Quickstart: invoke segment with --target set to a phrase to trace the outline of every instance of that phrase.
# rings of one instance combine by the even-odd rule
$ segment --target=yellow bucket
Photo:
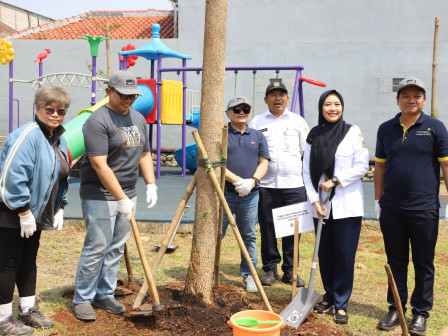
[[[280,330],[286,327],[281,316],[271,312],[262,310],[248,310],[246,311],[239,312],[231,316],[230,321],[228,321],[228,325],[232,327],[234,336],[259,336],[263,335],[268,336],[280,336]],[[260,321],[269,321],[271,320],[278,321],[281,323],[275,324],[261,324],[256,328],[249,328],[238,325],[234,323],[235,319],[246,317],[254,318]]]

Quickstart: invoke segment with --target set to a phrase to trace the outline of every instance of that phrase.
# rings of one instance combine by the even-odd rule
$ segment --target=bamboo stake
[[[402,335],[408,336],[408,331],[404,314],[401,302],[396,285],[390,266],[386,263],[385,268],[388,277],[389,285],[390,285],[396,307],[399,317],[399,319],[402,331]]]
[[[131,266],[130,258],[126,242],[125,244],[124,253],[125,262],[128,276],[128,281],[130,284],[134,283],[134,279]]]
[[[438,16],[435,19],[435,28],[434,39],[433,54],[432,75],[432,83],[431,104],[431,116],[437,118],[438,118],[438,114],[436,108],[436,92],[437,70],[437,64],[438,42],[439,20]]]
[[[292,298],[293,300],[297,293],[297,275],[298,255],[298,249],[299,241],[298,236],[299,238],[299,223],[297,219],[295,220],[294,231],[294,240],[293,267],[293,271],[292,292]]]
[[[148,283],[153,305],[152,308],[153,311],[161,310],[163,308],[159,300],[159,296],[156,287],[155,282],[149,268],[142,245],[140,235],[135,219],[134,215],[132,212],[130,222],[140,258],[142,263],[146,280]]]
[[[168,247],[170,239],[174,233],[174,231],[188,201],[192,194],[195,187],[197,178],[195,174],[187,187],[183,197],[172,220],[169,228],[162,242],[155,260],[152,265],[151,270],[152,275],[154,276]],[[144,298],[148,290],[148,283],[146,279],[137,295],[133,305],[133,309],[137,308],[141,305]]]
[[[217,235],[217,241],[215,253],[214,280],[214,286],[219,288],[220,278],[220,268],[221,246],[222,235],[223,213],[223,208],[220,202],[219,209],[219,215]],[[228,126],[223,124],[222,137],[222,159],[225,160],[227,159],[228,131]],[[221,168],[220,182],[221,190],[224,191],[225,180],[226,164],[224,164]]]
[[[273,311],[268,300],[257,274],[240,234],[236,223],[233,217],[225,198],[213,169],[209,169],[207,173],[220,200],[228,218],[228,219],[238,243],[244,258],[249,266],[250,270],[265,306],[268,311],[273,312]],[[203,145],[197,130],[192,133],[195,140],[201,155],[207,162],[208,158],[208,155]]]

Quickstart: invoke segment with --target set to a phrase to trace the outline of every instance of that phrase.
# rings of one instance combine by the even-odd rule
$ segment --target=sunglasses
[[[251,110],[251,107],[247,106],[245,107],[236,107],[232,108],[232,111],[237,114],[239,114],[242,110],[244,113],[245,114],[249,114]]]
[[[138,95],[137,94],[131,95],[127,95],[119,93],[117,90],[112,87],[110,87],[111,90],[115,92],[119,96],[121,100],[125,100],[130,99],[133,101],[137,99]]]
[[[47,115],[53,115],[56,111],[59,116],[63,116],[65,115],[67,110],[65,109],[55,109],[50,107],[46,107],[44,108]]]

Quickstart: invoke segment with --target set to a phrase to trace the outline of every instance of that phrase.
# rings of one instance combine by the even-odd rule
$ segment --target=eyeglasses
[[[51,107],[46,107],[44,108],[47,115],[53,115],[56,111],[59,116],[64,116],[66,113],[66,109],[55,109]]]
[[[137,94],[131,95],[127,95],[119,93],[117,90],[112,87],[110,87],[111,90],[115,92],[119,96],[121,100],[125,100],[130,99],[133,101],[137,99],[138,95]]]
[[[251,107],[247,106],[245,107],[236,107],[232,108],[233,112],[237,114],[239,114],[242,110],[244,113],[245,114],[249,114],[251,110]]]

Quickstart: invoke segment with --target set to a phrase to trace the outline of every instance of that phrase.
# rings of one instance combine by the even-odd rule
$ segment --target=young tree
[[[226,38],[227,0],[206,0],[202,83],[201,102],[201,115],[200,119],[201,127],[200,136],[211,162],[219,161],[221,153],[221,135],[223,122],[223,108],[225,72]],[[184,302],[194,302],[206,305],[212,303],[213,270],[217,232],[219,201],[204,167],[199,165],[197,173],[197,182],[194,229],[190,263],[187,275],[184,296]],[[215,169],[216,173],[219,178],[219,169]]]

